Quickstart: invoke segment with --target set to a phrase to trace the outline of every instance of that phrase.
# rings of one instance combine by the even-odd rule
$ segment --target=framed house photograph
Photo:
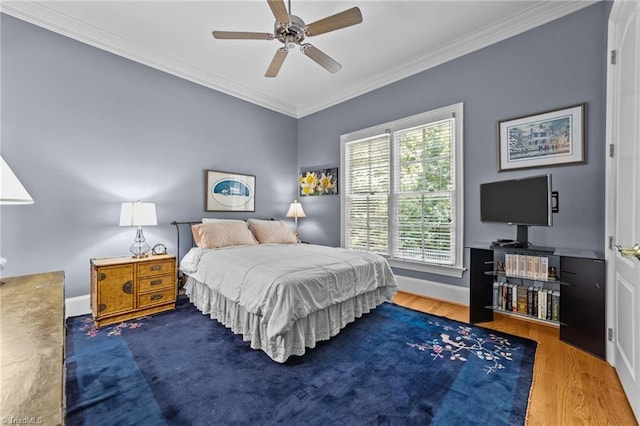
[[[511,119],[498,122],[498,171],[502,171],[525,168],[544,167],[581,163],[585,163],[585,125],[584,118],[585,104],[580,104],[571,107],[545,112],[534,115]]]
[[[232,211],[255,212],[255,186],[256,180],[255,176],[218,171],[206,170],[205,173],[206,191],[205,196],[205,211]]]

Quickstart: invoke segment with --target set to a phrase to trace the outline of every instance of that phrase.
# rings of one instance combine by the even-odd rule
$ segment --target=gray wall
[[[331,167],[339,164],[339,135],[461,101],[465,103],[465,243],[515,237],[515,228],[480,223],[478,189],[481,182],[551,172],[555,189],[560,192],[560,213],[554,215],[553,228],[530,228],[530,240],[540,245],[604,249],[605,59],[607,4],[599,3],[556,21],[299,120],[287,117],[102,51],[4,15],[1,19],[2,154],[36,201],[32,206],[0,206],[0,252],[9,262],[2,275],[9,276],[56,270],[65,270],[67,298],[89,293],[89,258],[126,255],[135,233],[131,228],[118,228],[120,202],[139,199],[157,203],[159,226],[144,229],[149,243],[163,242],[174,251],[176,238],[169,222],[175,219],[197,219],[203,216],[236,217],[282,217],[297,190],[295,176],[300,168]],[[587,165],[496,173],[496,121],[580,103],[587,102]],[[209,168],[257,175],[256,213],[222,215],[204,212],[204,172]],[[302,199],[308,217],[300,220],[300,234],[305,241],[339,246],[339,195]],[[398,270],[402,274],[465,286],[468,281]]]
[[[120,203],[139,199],[156,203],[159,226],[144,229],[149,244],[162,242],[175,251],[175,233],[170,221],[199,219],[204,216],[233,217],[283,217],[297,190],[296,120],[83,44],[5,15],[1,15],[2,155],[36,201],[32,206],[1,206],[1,255],[9,260],[2,275],[10,276],[64,269],[66,276],[66,297],[89,294],[89,258],[127,255],[136,230],[118,227]],[[256,175],[257,196],[255,213],[218,214],[204,212],[204,172],[207,168]]]
[[[516,229],[507,225],[481,223],[479,216],[479,183],[545,173],[552,173],[553,187],[560,195],[560,212],[553,216],[554,227],[530,227],[529,239],[538,246],[575,247],[604,251],[604,237],[606,32],[609,4],[599,3],[555,21],[333,107],[298,120],[298,161],[302,169],[318,165],[333,166],[339,165],[339,136],[343,134],[451,104],[464,101],[465,244],[493,241],[497,238],[515,238]],[[502,172],[497,172],[496,122],[498,121],[586,102],[586,130],[587,164]],[[308,218],[301,220],[300,233],[306,241],[331,245],[340,245],[339,196],[306,197],[303,201]],[[396,273],[460,285],[468,284],[468,273],[461,280],[397,270]]]

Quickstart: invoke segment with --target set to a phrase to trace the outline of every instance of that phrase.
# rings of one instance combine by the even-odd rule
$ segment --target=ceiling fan
[[[274,28],[274,33],[219,31],[212,32],[214,38],[219,39],[271,40],[276,39],[285,45],[278,49],[264,76],[271,78],[276,77],[287,55],[289,50],[299,44],[301,52],[333,74],[341,69],[342,65],[311,44],[303,42],[305,38],[322,34],[361,23],[362,17],[359,7],[355,7],[308,24],[297,16],[291,14],[291,0],[289,0],[289,12],[283,0],[267,0],[275,19]]]

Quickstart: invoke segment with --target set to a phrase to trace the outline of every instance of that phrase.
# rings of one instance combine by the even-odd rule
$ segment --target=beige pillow
[[[196,244],[203,249],[208,249],[239,245],[254,245],[258,243],[244,221],[221,221],[219,222],[214,222],[198,224],[192,226],[192,231]]]
[[[230,219],[212,218],[203,218],[202,221],[202,223],[206,223],[223,222],[242,222],[244,223],[246,221],[239,219]]]
[[[249,219],[248,222],[249,228],[257,240],[260,244],[273,243],[287,244],[288,243],[298,243],[299,241],[295,235],[283,221],[262,220],[254,219]]]

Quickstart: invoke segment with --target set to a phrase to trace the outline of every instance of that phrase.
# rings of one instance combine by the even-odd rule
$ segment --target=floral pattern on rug
[[[487,362],[483,369],[489,375],[505,368],[507,362],[513,361],[512,353],[520,349],[519,347],[512,347],[510,342],[507,338],[490,333],[486,337],[480,336],[473,332],[471,327],[460,325],[456,327],[441,324],[437,321],[429,321],[429,324],[442,330],[440,337],[424,343],[407,343],[410,347],[429,353],[434,361],[448,357],[450,361],[466,362],[468,358],[474,356]]]
[[[82,327],[79,329],[84,332],[87,336],[91,338],[95,337],[102,331],[107,331],[107,336],[120,336],[123,329],[132,329],[139,328],[145,324],[142,322],[122,322],[118,324],[103,328],[102,329],[98,328],[94,320],[90,317],[82,320]],[[149,316],[143,316],[137,319],[142,320],[150,318]]]

